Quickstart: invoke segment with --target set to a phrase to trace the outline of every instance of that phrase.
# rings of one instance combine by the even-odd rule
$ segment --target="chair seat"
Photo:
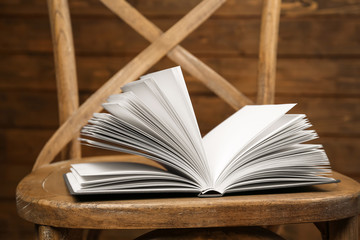
[[[342,182],[335,184],[328,184],[309,187],[278,190],[233,195],[216,198],[203,198],[176,196],[149,198],[130,196],[115,195],[105,198],[78,199],[70,195],[63,179],[63,174],[69,171],[70,164],[78,162],[109,161],[133,161],[154,164],[143,158],[135,156],[108,156],[100,157],[84,158],[80,160],[62,161],[42,167],[26,176],[18,185],[16,194],[18,212],[20,216],[29,221],[38,224],[69,228],[108,229],[146,229],[207,227],[252,226],[328,221],[345,218],[357,215],[360,211],[360,188],[357,182],[341,174],[334,172],[334,177]]]

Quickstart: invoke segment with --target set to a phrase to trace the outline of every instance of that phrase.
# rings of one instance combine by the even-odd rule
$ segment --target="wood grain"
[[[358,14],[360,11],[360,2],[357,0],[320,0],[302,1],[284,0],[282,6],[282,14],[286,15],[295,16],[303,15],[310,16],[336,15],[353,14]],[[197,4],[200,0],[190,0],[182,2],[175,0],[166,0],[168,1],[157,0],[147,1],[129,0],[129,2],[147,16],[165,16],[183,15]],[[36,0],[28,0],[26,1],[19,1],[15,2],[7,1],[0,3],[0,13],[4,14],[19,15],[47,15],[45,2]],[[245,0],[243,1],[229,1],[215,13],[215,16],[259,16],[261,12],[261,0]],[[112,14],[97,0],[77,0],[75,1],[70,1],[70,6],[72,13],[76,16],[88,15],[97,16],[108,16]]]
[[[257,93],[257,97],[256,104],[274,104],[275,94],[276,71],[277,57],[278,33],[279,29],[280,15],[281,0],[274,0],[272,1],[264,1],[263,6],[261,22],[259,52],[258,74],[257,79],[258,89]]]
[[[360,26],[357,16],[338,18],[321,18],[317,19],[307,18],[291,18],[281,19],[279,34],[278,57],[293,55],[297,57],[304,56],[360,56],[360,47],[356,33]],[[207,21],[183,41],[181,45],[196,56],[206,55],[233,56],[258,56],[259,41],[260,19],[256,18],[245,19],[241,21],[236,18],[214,18]],[[121,55],[136,54],[148,45],[147,41],[140,36],[116,16],[111,16],[107,18],[73,18],[73,25],[75,49],[78,54],[87,55],[92,54]],[[0,52],[11,53],[28,52],[48,53],[52,51],[52,46],[48,21],[47,17],[37,17],[35,18],[3,18],[0,22],[0,28],[7,33],[8,38],[0,38]],[[149,19],[163,30],[167,29],[175,23],[176,19],[157,18],[159,19]],[[95,33],[102,38],[94,38]],[[233,36],[231,37],[219,37],[217,36]]]
[[[254,103],[239,91],[220,75],[189,52],[185,49],[178,45],[168,52],[167,56],[200,81],[212,91],[223,99],[232,107],[237,110],[246,105]],[[129,4],[125,1],[121,1],[101,0],[105,5],[121,18],[141,35],[151,42],[155,41],[159,37],[164,33],[157,26],[153,24]]]
[[[40,153],[34,165],[34,169],[36,169],[42,165],[50,163],[59,152],[69,141],[74,133],[80,130],[81,127],[93,113],[100,110],[99,104],[105,100],[108,96],[117,92],[119,87],[128,82],[130,82],[136,79],[159,60],[171,49],[175,46],[212,14],[223,2],[219,0],[208,0],[202,2],[193,9],[165,33],[144,50],[128,64],[120,70],[99,89],[59,128],[46,144]]]
[[[276,96],[280,96],[286,94],[290,95],[325,96],[335,96],[339,97],[348,96],[360,97],[360,83],[359,79],[360,73],[360,59],[356,58],[279,58],[277,62],[276,85]],[[56,86],[55,81],[54,66],[51,55],[35,55],[16,54],[12,55],[3,55],[0,59],[0,89],[4,91],[16,90],[21,91],[27,90],[56,91]],[[214,57],[208,56],[199,58],[225,78],[238,89],[248,95],[255,95],[256,91],[256,82],[257,58],[227,57]],[[96,90],[120,68],[130,61],[131,57],[111,56],[78,56],[77,60],[79,88],[81,92],[91,92]],[[187,83],[189,91],[193,94],[204,94],[208,95],[211,91],[184,70],[184,77]],[[148,70],[151,72],[175,66],[175,63],[165,58]],[[18,66],[22,66],[19,70]]]
[[[34,160],[41,148],[53,131],[37,129],[31,130],[8,130],[2,134],[0,130],[0,135],[7,135],[6,143],[13,146],[20,146],[24,151],[19,151],[16,149],[11,149],[1,156],[0,167],[0,172],[3,181],[0,182],[0,189],[3,189],[0,193],[0,199],[13,199],[15,194],[15,188],[19,181],[31,170]],[[360,140],[357,138],[346,138],[322,137],[316,142],[323,144],[331,163],[332,169],[333,169],[355,179],[360,180],[360,163],[359,165],[360,154],[357,150],[360,144]],[[99,156],[119,154],[120,153],[83,146],[82,151],[84,156]]]
[[[335,96],[329,96],[325,97],[319,96],[304,96],[294,95],[292,96],[280,96],[276,98],[276,103],[289,103],[293,102],[298,104],[292,112],[295,113],[306,113],[320,135],[330,135],[360,137],[360,111],[359,98],[355,97],[345,97],[339,98]],[[34,91],[30,92],[16,91],[8,91],[0,94],[1,99],[7,99],[7,103],[0,101],[0,110],[5,114],[0,120],[0,127],[5,128],[53,128],[58,125],[57,108],[56,110],[57,102],[55,93],[49,92]],[[202,133],[206,133],[235,111],[223,101],[212,95],[192,95],[191,98],[193,105]],[[81,94],[83,101],[90,94]],[[102,102],[95,106],[100,106]]]
[[[58,178],[68,170],[70,161],[51,164],[40,168],[23,179],[17,188],[17,200],[18,212],[21,217],[38,224],[47,224],[57,227],[109,228],[121,229],[160,228],[216,227],[229,226],[267,225],[302,222],[327,221],[350,217],[359,213],[360,199],[359,200],[360,191],[359,184],[352,180],[339,174],[333,176],[342,181],[337,184],[330,184],[318,186],[308,190],[299,192],[286,191],[281,194],[272,193],[222,197],[218,198],[171,198],[137,199],[133,197],[116,199],[104,201],[91,201],[79,202],[69,195],[63,182],[59,183]],[[92,221],[86,221],[89,215],[92,216]],[[42,184],[45,178],[46,182]]]
[[[71,23],[69,9],[67,0],[49,0],[48,4],[53,46],[54,51],[55,67],[57,87],[58,102],[59,120],[60,124],[63,124],[75,111],[79,105],[79,101],[76,69],[75,56]],[[77,158],[81,157],[81,151],[80,144],[77,140],[79,134],[75,134],[74,138],[62,152],[62,159]]]
[[[282,4],[277,75],[276,96],[285,97],[284,101],[303,99],[304,106],[300,106],[302,110],[311,111],[316,119],[315,129],[321,128],[321,140],[324,144],[334,169],[360,180],[359,159],[358,104],[360,93],[359,43],[358,39],[360,0],[327,0],[293,1],[284,0]],[[0,38],[0,99],[2,114],[0,118],[0,162],[1,174],[5,178],[1,181],[0,208],[0,239],[33,239],[32,226],[16,216],[13,202],[15,185],[30,170],[36,156],[58,123],[55,96],[55,79],[49,23],[45,1],[32,0],[20,1],[0,1],[0,27],[5,38]],[[186,40],[180,43],[186,48],[227,79],[238,89],[251,96],[255,96],[256,88],[256,75],[261,6],[261,0],[246,0],[242,1],[228,1],[207,21]],[[97,0],[75,0],[69,2],[74,21],[79,81],[79,86],[84,96],[98,88],[147,45],[146,41],[122,22]],[[172,0],[158,0],[146,1],[128,0],[131,4],[164,31],[200,1],[197,0],[182,1]],[[227,107],[224,111],[219,107],[214,111],[203,111],[211,117],[201,116],[202,131],[209,129],[233,110]],[[220,103],[216,101],[208,101],[211,92],[192,77],[185,75],[191,93],[208,100],[199,100],[199,105],[207,103]],[[164,59],[148,71],[153,71],[173,66],[174,62]],[[87,148],[84,155],[107,154]],[[109,237],[104,234],[103,239],[113,239],[119,232]],[[219,120],[206,123],[212,116]],[[321,104],[329,100],[329,104]],[[219,106],[226,106],[224,102]]]
[[[34,160],[47,140],[55,130],[39,129],[34,129],[0,129],[1,143],[7,143],[0,145],[2,149],[8,149],[6,152],[2,150],[0,163],[6,163],[3,169],[9,168],[9,173],[2,176],[11,176],[11,172],[16,170],[15,164],[26,164],[30,165],[33,164]],[[347,175],[351,175],[353,176],[360,172],[360,163],[359,165],[360,153],[357,149],[360,143],[360,139],[351,137],[329,137],[320,135],[320,139],[316,142],[323,144],[328,155],[333,168],[338,171]],[[83,152],[85,156],[118,154],[110,151],[100,150],[95,148],[84,147]],[[9,146],[21,146],[22,151],[17,151],[19,149],[7,147]],[[19,175],[20,177],[25,175],[26,171],[22,171]],[[14,167],[9,166],[14,163]],[[17,181],[13,181],[14,185]]]
[[[39,240],[79,240],[83,239],[83,230],[79,229],[63,228],[57,228],[44,225],[37,225],[37,236]]]

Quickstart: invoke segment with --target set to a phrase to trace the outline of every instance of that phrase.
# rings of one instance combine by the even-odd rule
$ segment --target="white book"
[[[103,106],[108,113],[96,113],[86,126],[81,130],[83,144],[105,149],[144,156],[159,163],[163,168],[157,168],[143,164],[127,162],[105,162],[72,164],[71,171],[64,175],[69,190],[73,195],[94,194],[170,193],[196,193],[200,196],[221,196],[227,193],[290,187],[295,187],[338,182],[332,178],[329,161],[321,145],[305,143],[318,137],[314,130],[308,130],[311,125],[304,114],[286,114],[296,104],[251,105],[245,106],[221,123],[202,138],[200,132],[180,67],[175,67],[146,75],[139,80],[126,84],[122,89],[122,93],[110,96]]]

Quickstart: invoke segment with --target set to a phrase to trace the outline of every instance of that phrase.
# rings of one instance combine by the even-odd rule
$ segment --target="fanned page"
[[[328,183],[337,183],[335,179],[331,178],[331,171],[328,158],[321,145],[315,144],[302,144],[318,137],[314,130],[305,130],[311,126],[304,114],[284,114],[296,104],[279,104],[277,105],[258,105],[246,106],[224,121],[204,137],[204,145],[212,170],[212,176],[214,180],[214,189],[221,194],[227,193],[290,187],[297,187]]]
[[[179,192],[199,192],[198,186],[187,179],[158,168],[142,164],[127,162],[101,162],[97,163],[88,163],[72,164],[71,173],[66,173],[65,178],[70,190],[74,195],[89,194],[112,193],[121,193],[125,194],[136,193],[144,193],[142,192],[153,193],[170,192],[174,191]]]
[[[144,76],[139,80],[126,85],[122,88],[123,93],[110,96],[103,106],[109,113],[97,113],[82,130],[82,136],[81,140],[84,144],[96,147],[143,156],[156,161],[161,164],[170,172],[192,181],[198,192],[209,187],[211,181],[208,166],[202,144],[201,136],[199,131],[186,86],[179,67],[176,67]],[[183,191],[183,188],[175,187],[165,189],[175,191]]]
[[[80,140],[83,144],[104,149],[142,156],[155,161],[164,167],[160,168],[129,162],[106,162],[73,164],[70,172],[63,176],[71,193],[75,195],[88,194],[114,194],[181,192],[196,193],[200,196],[220,196],[226,193],[312,185],[337,182],[331,176],[329,161],[320,144],[303,144],[318,137],[316,132],[308,129],[311,125],[304,114],[285,114],[296,104],[258,105],[246,106],[232,115],[202,138],[196,120],[180,67],[175,67],[143,76],[141,79],[125,85],[122,89],[123,93],[110,96],[103,105],[107,113],[95,113],[87,125],[83,127]]]
[[[281,105],[263,105],[245,106],[212,130],[203,138],[203,143],[209,163],[212,168],[212,179],[217,179],[221,171],[224,169],[240,150],[244,148],[246,144],[262,132],[274,122],[279,119],[296,104],[283,104]]]

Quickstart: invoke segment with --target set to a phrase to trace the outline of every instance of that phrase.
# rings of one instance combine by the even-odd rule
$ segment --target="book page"
[[[249,105],[242,108],[220,124],[206,135],[203,139],[203,143],[208,160],[212,170],[211,174],[213,179],[216,179],[220,173],[239,152],[251,141],[258,135],[262,133],[266,128],[279,119],[296,104],[280,104],[278,105]]]
[[[127,193],[141,193],[164,192],[200,192],[200,186],[194,182],[182,177],[152,166],[130,162],[98,162],[94,163],[86,163],[72,164],[71,172],[63,176],[72,190],[72,194],[92,194]]]
[[[202,177],[207,184],[211,183],[210,182],[209,168],[207,162],[206,157],[202,143],[201,135],[199,130],[195,115],[180,67],[172,68],[142,76],[140,80],[127,84],[123,88],[124,92],[132,92],[160,118],[170,127],[178,140],[179,145],[185,146],[189,156],[187,158],[194,163],[194,168]]]

